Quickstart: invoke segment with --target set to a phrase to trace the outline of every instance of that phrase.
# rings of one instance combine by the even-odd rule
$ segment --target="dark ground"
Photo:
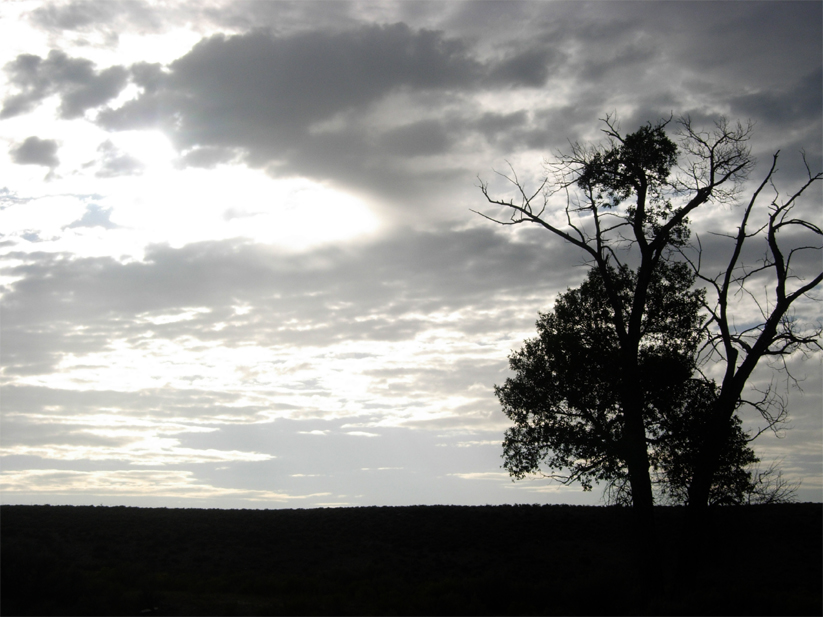
[[[659,584],[648,584],[649,571],[640,576],[630,542],[631,510],[583,506],[383,507],[305,510],[217,510],[50,506],[0,506],[0,609],[3,615],[64,615],[473,614],[723,614],[762,615],[821,614],[823,606],[823,508],[821,503],[720,508],[712,513],[712,531],[697,549],[699,567],[688,567],[680,560],[682,508],[658,508],[659,559],[651,569]]]

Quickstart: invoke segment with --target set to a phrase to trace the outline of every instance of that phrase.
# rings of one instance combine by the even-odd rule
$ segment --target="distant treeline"
[[[629,508],[577,506],[446,506],[378,507],[304,510],[225,510],[50,506],[1,506],[0,513],[2,592],[0,607],[3,615],[117,615],[438,614],[726,614],[749,615],[822,614],[823,603],[823,504],[785,504],[718,508],[705,543],[705,561],[700,571],[686,571],[679,557],[682,508],[657,508],[660,586],[653,590],[639,575],[629,532],[634,521]]]

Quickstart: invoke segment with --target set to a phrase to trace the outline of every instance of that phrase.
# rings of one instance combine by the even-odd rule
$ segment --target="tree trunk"
[[[723,449],[727,441],[733,415],[745,383],[757,362],[750,353],[736,374],[729,371],[719,394],[712,407],[696,462],[688,492],[688,506],[691,518],[697,517],[708,508],[711,488]]]
[[[657,539],[654,512],[654,499],[649,471],[650,465],[647,448],[645,429],[642,414],[643,404],[642,395],[636,386],[637,363],[636,356],[628,358],[624,365],[623,400],[623,427],[622,454],[628,469],[635,523],[634,542],[638,555],[640,575],[646,579],[654,578],[657,559]]]
[[[653,506],[653,496],[649,470],[650,465],[647,448],[645,426],[642,413],[644,405],[643,394],[638,387],[639,379],[638,353],[639,336],[626,342],[621,354],[622,358],[620,395],[623,412],[622,456],[628,468],[632,494],[633,505],[636,511],[650,513]]]
[[[688,509],[693,516],[705,511],[708,506],[711,488],[720,452],[718,446],[713,443],[706,443],[701,452],[694,470],[691,483],[688,490]],[[710,436],[711,442],[716,442],[715,436]]]
[[[692,478],[688,491],[688,504],[689,510],[693,515],[697,515],[708,508],[711,488],[722,452],[723,446],[727,441],[731,417],[734,411],[734,405],[725,405],[722,397],[715,404],[703,438],[703,443],[694,468]]]
[[[632,492],[633,507],[639,513],[644,512],[643,516],[647,516],[651,513],[654,501],[649,469],[650,465],[646,447],[645,432],[641,418],[636,417],[636,414],[630,414],[626,421],[625,456],[628,469]]]
[[[632,537],[635,576],[640,590],[640,601],[647,606],[654,606],[662,582],[654,510],[654,499],[649,471],[650,467],[642,418],[639,414],[627,414],[624,426],[624,455],[628,470],[632,493],[633,527],[630,532]]]
[[[654,544],[648,540],[655,537],[655,529],[653,511],[654,499],[649,471],[650,465],[647,448],[645,426],[642,413],[644,404],[643,395],[637,385],[639,381],[638,351],[639,347],[639,336],[628,336],[622,351],[621,384],[621,399],[623,414],[622,456],[627,466],[632,493],[632,501],[637,523],[637,533],[641,535],[643,543],[650,547]]]
[[[691,482],[688,488],[688,500],[681,534],[676,578],[679,582],[678,587],[685,592],[695,584],[696,573],[700,571],[702,561],[705,557],[706,551],[712,549],[708,544],[708,532],[711,528],[711,511],[709,507],[710,493],[729,423],[727,418],[726,422],[722,421],[722,410],[716,407],[706,427],[701,449],[695,463]]]

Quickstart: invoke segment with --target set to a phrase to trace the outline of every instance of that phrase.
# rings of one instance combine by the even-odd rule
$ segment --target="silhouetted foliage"
[[[610,307],[598,269],[591,269],[584,284],[559,296],[550,313],[541,314],[537,324],[538,338],[527,340],[522,349],[510,355],[510,368],[516,375],[494,389],[505,413],[515,424],[505,432],[504,466],[516,479],[540,470],[543,463],[553,472],[549,475],[566,483],[579,482],[588,491],[596,481],[606,483],[605,497],[609,503],[631,504],[631,488],[620,448],[622,435],[619,372],[620,351]],[[639,383],[645,401],[644,420],[653,478],[659,500],[674,504],[685,504],[699,446],[700,426],[716,397],[716,384],[694,373],[701,333],[699,313],[705,293],[692,289],[695,276],[685,263],[663,263],[656,271],[649,287],[648,311],[644,314]],[[710,497],[712,504],[738,504],[751,502],[757,485],[749,467],[758,462],[736,415]],[[611,275],[619,284],[619,297],[629,303],[637,274],[625,267]]]

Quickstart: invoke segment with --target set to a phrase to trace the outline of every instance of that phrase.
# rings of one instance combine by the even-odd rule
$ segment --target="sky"
[[[613,113],[624,133],[661,118],[685,116],[706,129],[719,117],[755,123],[750,147],[758,162],[742,195],[764,176],[774,152],[781,151],[777,186],[785,196],[806,177],[801,151],[815,172],[822,168],[823,3],[815,2],[336,2],[83,0],[67,2],[12,1],[0,4],[0,445],[0,498],[5,504],[31,503],[230,508],[295,508],[411,504],[602,503],[601,494],[535,477],[513,483],[502,466],[502,436],[508,424],[492,389],[509,377],[507,356],[535,333],[536,315],[586,276],[585,256],[542,230],[497,226],[472,211],[491,212],[478,187],[485,180],[496,195],[510,190],[495,172],[515,168],[523,185],[536,187],[551,156],[575,143],[602,142],[602,118]],[[767,431],[752,444],[766,465],[777,460],[802,501],[823,501],[823,431],[821,353],[787,359],[797,385],[764,364],[751,381],[756,388],[770,382],[788,399],[790,419],[778,436]],[[721,263],[730,245],[712,232],[735,231],[741,206],[719,203],[691,217],[708,266]],[[816,186],[797,210],[820,225],[821,191]],[[808,301],[796,310],[801,323],[821,322],[820,302]],[[755,431],[764,421],[750,410],[742,418]],[[748,324],[751,309],[741,305],[737,323]]]

